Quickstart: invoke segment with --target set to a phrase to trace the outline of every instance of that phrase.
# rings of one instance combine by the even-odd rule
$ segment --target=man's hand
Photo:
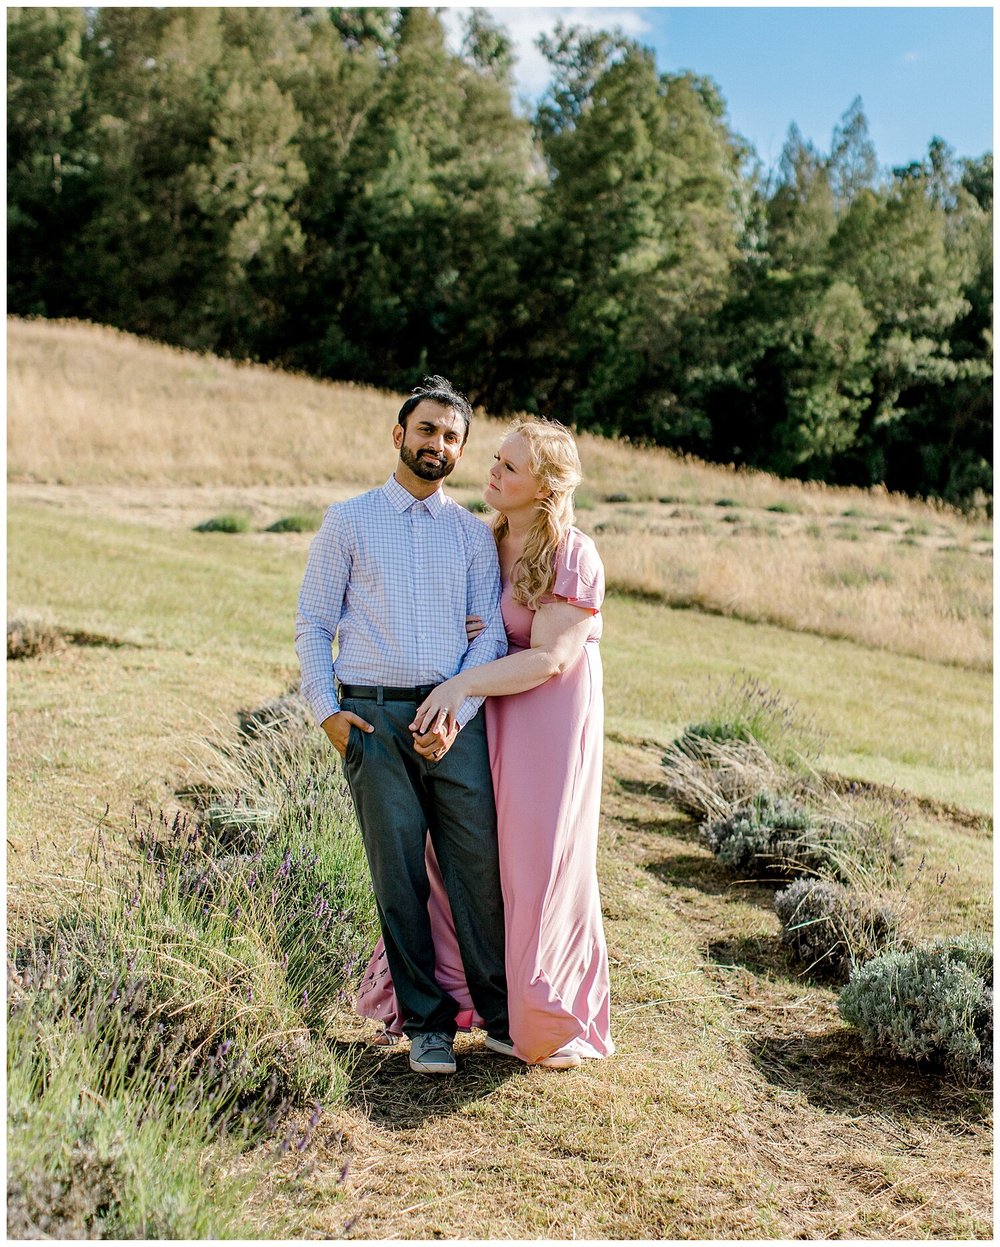
[[[451,747],[461,727],[455,722],[446,720],[441,714],[426,733],[419,733],[411,726],[414,738],[414,749],[421,756],[431,761],[440,761]]]
[[[361,730],[369,733],[374,731],[374,726],[350,711],[342,710],[329,716],[322,722],[321,727],[342,757],[346,755],[351,725]]]

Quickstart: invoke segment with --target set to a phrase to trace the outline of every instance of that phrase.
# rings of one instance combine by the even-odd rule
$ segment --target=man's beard
[[[436,457],[428,458],[425,452],[414,453],[404,442],[400,448],[400,459],[415,475],[424,480],[431,481],[441,480],[452,472],[456,461],[445,458],[440,460]]]

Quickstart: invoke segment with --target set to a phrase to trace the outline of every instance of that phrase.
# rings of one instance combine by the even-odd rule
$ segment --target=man
[[[429,377],[402,406],[392,437],[400,459],[384,486],[330,508],[310,550],[296,621],[296,648],[302,670],[302,690],[322,728],[342,757],[366,848],[389,969],[411,1042],[409,1064],[418,1073],[453,1074],[457,1002],[438,986],[428,908],[429,886],[425,863],[426,837],[430,835],[448,894],[471,996],[488,1032],[487,1044],[498,1051],[509,1051],[505,974],[503,913],[496,838],[496,819],[481,699],[467,700],[450,731],[442,723],[419,735],[409,730],[416,707],[436,684],[468,666],[490,662],[507,651],[499,603],[499,568],[493,539],[487,527],[442,492],[441,484],[463,456],[472,412],[468,402],[443,377]],[[488,621],[470,645],[464,627],[469,613]],[[334,635],[339,643],[336,662],[331,662]]]

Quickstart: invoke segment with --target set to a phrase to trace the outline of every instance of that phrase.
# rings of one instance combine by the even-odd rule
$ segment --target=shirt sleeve
[[[341,709],[336,696],[332,651],[332,644],[342,617],[351,563],[346,522],[338,507],[332,506],[327,511],[323,524],[312,543],[300,592],[296,620],[295,646],[302,673],[301,690],[319,724]]]
[[[562,599],[573,605],[589,610],[595,614],[599,612],[605,596],[605,571],[595,544],[586,535],[572,529],[557,556],[554,582],[550,593],[541,599],[542,604]]]
[[[488,663],[506,655],[508,646],[500,605],[501,587],[499,564],[494,539],[484,523],[482,536],[478,538],[470,564],[467,585],[467,614],[476,614],[485,621],[484,630],[468,646],[459,669],[464,670]],[[464,699],[455,718],[462,728],[472,719],[483,703],[482,697]]]

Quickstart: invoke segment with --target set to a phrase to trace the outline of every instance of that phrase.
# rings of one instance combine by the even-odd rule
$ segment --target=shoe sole
[[[486,1048],[496,1053],[517,1059],[512,1045],[507,1045],[488,1036],[484,1042]]]
[[[457,1067],[454,1063],[449,1064],[439,1063],[422,1063],[409,1060],[409,1066],[411,1071],[423,1074],[436,1075],[446,1075],[456,1073]]]
[[[539,1060],[535,1064],[542,1068],[558,1070],[577,1069],[581,1064],[581,1058],[575,1054],[563,1056],[553,1056]]]

